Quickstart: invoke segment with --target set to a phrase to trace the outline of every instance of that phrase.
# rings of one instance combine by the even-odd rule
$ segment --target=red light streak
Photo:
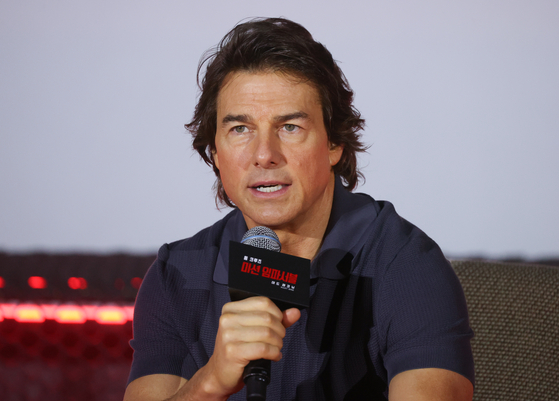
[[[0,277],[0,288],[3,288],[5,285],[5,281],[3,277]]]
[[[13,319],[14,309],[15,311],[16,304],[12,303],[7,303],[9,304],[0,304],[0,308],[5,318],[8,318]]]
[[[134,310],[134,306],[127,306],[123,307],[126,313],[127,320],[132,321],[133,321]]]
[[[83,305],[69,304],[47,303],[43,304],[25,303],[20,304],[12,302],[10,303],[0,303],[0,321],[7,319],[12,319],[22,323],[41,323],[47,320],[54,320],[60,323],[77,324],[82,324],[89,320],[93,320],[100,324],[124,324],[133,319],[134,306],[128,305],[107,305],[97,304]]]
[[[128,320],[126,315],[126,311],[121,307],[109,306],[102,306],[97,309],[96,314],[96,319],[95,319],[98,323],[105,324],[124,324]]]
[[[86,319],[86,315],[83,309],[76,305],[61,305],[55,310],[54,320],[60,323],[72,323],[74,324],[85,323]]]
[[[39,305],[42,309],[45,315],[45,319],[55,319],[55,313],[58,306],[59,305],[53,304],[43,304]]]
[[[26,323],[41,323],[45,321],[45,317],[44,312],[38,305],[30,304],[22,304],[15,307],[13,317],[17,322]]]

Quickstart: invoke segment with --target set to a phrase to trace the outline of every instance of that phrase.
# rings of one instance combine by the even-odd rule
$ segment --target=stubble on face
[[[222,183],[227,194],[243,213],[248,226],[263,225],[279,230],[294,232],[325,230],[331,208],[335,178],[332,168],[341,158],[342,148],[330,146],[324,125],[321,106],[317,90],[311,85],[289,75],[268,72],[260,73],[236,72],[227,77],[218,97],[216,143],[214,160],[220,173]]]

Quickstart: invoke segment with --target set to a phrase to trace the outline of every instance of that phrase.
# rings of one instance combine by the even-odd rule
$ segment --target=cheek
[[[237,181],[232,174],[231,169],[227,167],[227,164],[224,164],[224,169],[220,171],[220,177],[221,183],[225,191],[231,200],[234,202],[236,201],[235,191],[235,187],[232,183]]]
[[[216,166],[221,172],[222,169],[227,169],[231,168],[232,164],[234,161],[234,157],[230,149],[225,146],[221,144],[216,143],[216,148],[213,154],[214,162]]]
[[[238,184],[241,182],[244,175],[244,171],[243,167],[239,161],[234,158],[232,154],[224,154],[222,153],[220,158],[218,159],[222,168],[220,168],[220,176],[223,186],[230,196],[229,192],[233,192]]]
[[[242,162],[246,157],[244,156],[247,151],[246,146],[240,146],[237,144],[232,144],[225,140],[223,141],[216,141],[216,148],[214,154],[214,161],[216,158],[218,162],[223,168],[227,168],[231,167],[230,163],[235,163],[235,165]]]
[[[320,152],[298,152],[296,157],[292,158],[293,164],[300,178],[308,183],[311,187],[315,185],[321,185],[328,180],[332,169],[328,152],[327,150]]]

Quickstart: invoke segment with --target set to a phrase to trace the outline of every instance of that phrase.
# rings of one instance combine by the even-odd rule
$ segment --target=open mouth
[[[283,185],[279,184],[275,185],[265,186],[260,186],[256,187],[256,190],[260,192],[262,192],[269,193],[278,191],[282,189],[283,187]]]

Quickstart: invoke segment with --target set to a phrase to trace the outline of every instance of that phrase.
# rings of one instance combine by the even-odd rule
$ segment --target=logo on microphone
[[[230,241],[229,246],[229,260],[228,283],[230,291],[241,292],[250,296],[258,295],[267,297],[285,309],[292,307],[304,308],[309,306],[310,274],[310,260],[266,249]]]
[[[271,279],[270,284],[286,290],[294,291],[297,282],[298,274],[293,273],[265,266],[262,266],[262,259],[245,255],[243,259],[243,263],[241,267],[241,272]]]

